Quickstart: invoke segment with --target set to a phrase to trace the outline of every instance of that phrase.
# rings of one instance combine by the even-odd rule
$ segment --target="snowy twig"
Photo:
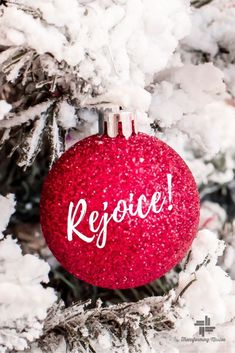
[[[174,325],[172,321],[167,316],[164,307],[164,302],[170,299],[159,300],[153,297],[134,303],[126,303],[102,308],[101,301],[98,301],[95,308],[90,308],[91,301],[76,304],[68,308],[64,308],[60,305],[53,308],[49,314],[44,327],[44,335],[40,341],[40,345],[43,350],[50,345],[51,352],[53,352],[52,338],[55,332],[60,332],[67,340],[69,349],[77,351],[84,350],[88,352],[96,352],[97,346],[104,344],[104,349],[114,352],[123,347],[127,346],[130,352],[142,352],[141,347],[143,344],[142,339],[149,346],[148,338],[149,332],[155,332],[156,337],[159,331],[172,329]]]

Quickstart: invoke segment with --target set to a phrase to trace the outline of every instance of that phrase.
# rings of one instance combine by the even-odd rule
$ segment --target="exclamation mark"
[[[168,187],[169,203],[168,209],[170,212],[173,208],[172,201],[172,176],[171,174],[167,174]]]

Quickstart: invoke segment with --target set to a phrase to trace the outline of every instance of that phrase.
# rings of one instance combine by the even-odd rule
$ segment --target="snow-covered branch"
[[[216,327],[213,337],[223,340],[222,343],[215,344],[213,352],[221,352],[221,348],[227,352],[231,339],[231,334],[225,330],[227,325],[232,323],[235,317],[233,302],[235,298],[234,283],[217,264],[218,256],[222,255],[224,248],[224,241],[218,240],[217,235],[208,230],[201,230],[194,242],[186,260],[185,268],[179,274],[178,286],[163,297],[150,297],[136,303],[125,303],[117,305],[102,306],[102,302],[98,301],[95,306],[89,301],[75,304],[68,308],[64,308],[62,304],[54,306],[51,310],[45,322],[44,334],[38,342],[38,348],[40,352],[54,352],[58,350],[61,353],[82,351],[102,353],[119,352],[142,352],[189,352],[191,341],[194,337],[194,353],[200,352],[201,343],[198,334],[198,327],[194,325],[197,320],[203,320],[205,315],[209,316]],[[186,344],[184,339],[180,340],[181,337],[190,339]],[[230,342],[226,344],[226,338]],[[33,352],[36,346],[30,351]]]

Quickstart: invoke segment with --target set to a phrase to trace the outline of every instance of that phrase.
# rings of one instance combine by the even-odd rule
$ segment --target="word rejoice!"
[[[146,218],[149,214],[151,212],[158,214],[162,211],[164,205],[167,199],[161,192],[155,192],[152,196],[151,200],[146,212],[143,212],[143,205],[147,203],[147,199],[145,195],[140,196],[137,201],[137,206],[135,210],[134,209],[133,201],[134,195],[130,192],[129,204],[124,200],[119,200],[111,215],[107,212],[108,202],[103,202],[103,208],[104,214],[100,217],[99,211],[92,211],[89,216],[89,230],[94,235],[88,236],[82,233],[77,229],[83,220],[87,212],[87,203],[85,199],[80,199],[75,207],[74,202],[70,202],[68,211],[67,232],[67,237],[69,241],[73,241],[73,233],[77,235],[82,240],[87,243],[91,243],[97,235],[96,247],[102,248],[106,245],[108,224],[112,220],[117,223],[121,223],[125,218],[128,213],[131,217],[137,216],[142,219]],[[173,207],[171,203],[172,199],[172,175],[167,173],[168,191],[168,199],[169,203],[168,210],[172,210]]]

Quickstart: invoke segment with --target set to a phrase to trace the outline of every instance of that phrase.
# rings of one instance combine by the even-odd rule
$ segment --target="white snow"
[[[9,113],[9,112],[12,108],[12,106],[5,101],[4,100],[0,100],[0,120],[3,120],[5,115]]]
[[[13,194],[9,194],[5,197],[1,195],[0,196],[0,210],[1,208],[0,217],[0,241],[3,237],[3,235],[2,233],[6,228],[8,224],[10,216],[14,213],[15,209],[15,198]]]
[[[27,254],[23,256],[20,248],[10,235],[0,241],[0,285],[1,289],[0,294],[0,352],[4,353],[14,349],[18,351],[22,350],[28,347],[29,342],[32,342],[39,337],[42,332],[43,325],[43,321],[47,315],[47,311],[56,300],[55,294],[53,288],[43,288],[40,282],[47,283],[48,280],[49,265],[35,256]],[[0,196],[1,215],[5,215],[0,218],[0,231],[2,232],[7,225],[9,219],[15,208],[15,203],[13,195],[9,195],[6,197]]]

